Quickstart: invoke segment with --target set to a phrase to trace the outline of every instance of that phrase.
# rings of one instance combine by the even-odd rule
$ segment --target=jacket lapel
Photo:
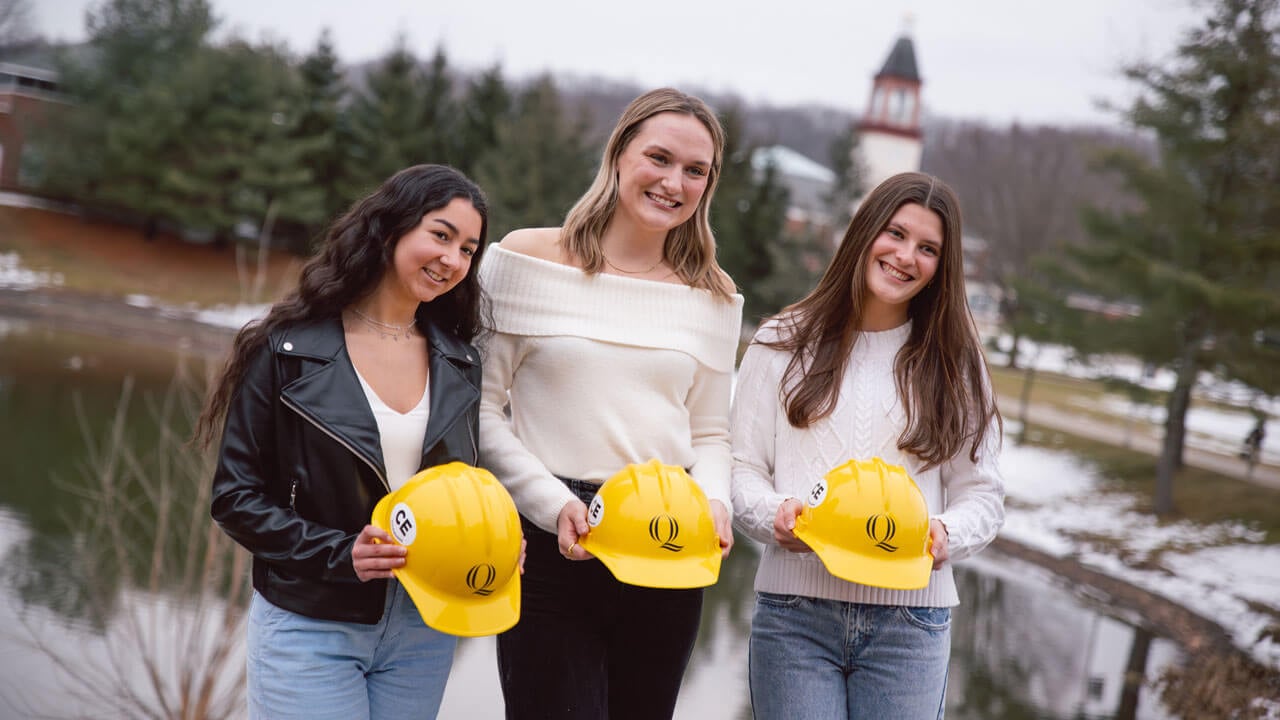
[[[427,327],[427,336],[430,348],[429,367],[429,416],[423,444],[423,457],[420,464],[425,466],[427,454],[467,412],[477,406],[480,394],[479,388],[468,378],[467,371],[478,363],[476,351],[456,338],[453,334],[438,327],[435,322],[428,322]]]
[[[305,360],[301,375],[281,389],[282,396],[286,402],[372,467],[385,484],[386,473],[376,421],[369,406],[346,350],[341,322],[337,317],[290,329],[278,342],[277,352],[284,356],[298,357]],[[433,411],[436,400],[432,397]]]

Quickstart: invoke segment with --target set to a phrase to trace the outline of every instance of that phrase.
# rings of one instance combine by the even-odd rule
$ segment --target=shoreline
[[[199,321],[194,312],[131,304],[116,297],[98,296],[63,288],[44,287],[31,289],[0,288],[0,312],[69,332],[162,345],[214,355],[225,353],[237,331]],[[1189,667],[1194,668],[1205,658],[1230,658],[1254,669],[1256,675],[1270,677],[1273,684],[1280,678],[1280,669],[1266,668],[1252,658],[1247,649],[1236,646],[1225,627],[1169,598],[1092,568],[1072,558],[1055,556],[1000,535],[986,551],[1028,562],[1044,568],[1067,584],[1078,594],[1087,595],[1095,604],[1116,609],[1132,621],[1179,644],[1187,654]]]

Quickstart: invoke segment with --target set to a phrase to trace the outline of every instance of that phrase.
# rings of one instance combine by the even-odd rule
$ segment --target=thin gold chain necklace
[[[647,269],[639,270],[627,270],[617,266],[609,260],[608,256],[602,252],[601,254],[605,262],[609,267],[618,272],[631,275],[636,275],[645,274],[651,272],[660,266],[665,260],[665,254],[660,259]]]
[[[413,337],[416,326],[416,317],[404,326],[379,321],[368,316],[353,306],[350,309],[356,317],[364,322],[384,339],[389,338],[397,342],[402,337],[406,339]]]

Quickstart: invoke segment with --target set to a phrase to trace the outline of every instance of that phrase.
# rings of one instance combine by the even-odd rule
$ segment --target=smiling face
[[[661,112],[644,121],[637,133],[618,158],[618,200],[614,217],[640,230],[665,233],[687,221],[694,213],[705,192],[714,156],[713,140],[707,128],[695,116],[673,112]]]
[[[940,261],[944,239],[942,220],[937,214],[916,203],[907,203],[898,208],[888,223],[874,239],[868,251],[866,270],[865,306],[862,330],[886,330],[907,322],[909,303],[934,277]]]
[[[430,302],[451,290],[464,279],[471,266],[472,259],[479,247],[482,224],[481,216],[469,200],[464,198],[455,198],[448,205],[426,213],[419,224],[399,239],[394,250],[392,265],[388,272],[388,284],[416,302],[423,303]]]

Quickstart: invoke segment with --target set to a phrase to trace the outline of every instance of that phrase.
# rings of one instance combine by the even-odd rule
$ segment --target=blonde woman
[[[587,531],[586,507],[599,484],[628,464],[653,459],[687,468],[708,496],[724,554],[731,546],[728,416],[731,378],[740,329],[742,301],[729,277],[718,267],[707,212],[722,166],[723,130],[703,101],[668,88],[637,97],[623,112],[608,141],[596,179],[559,228],[518,229],[494,247],[480,278],[493,299],[494,329],[482,351],[486,357],[480,422],[482,460],[509,488],[524,519],[528,548],[521,623],[498,639],[498,661],[508,718],[670,718],[696,635],[701,607],[701,590],[660,590],[621,584],[577,543]]]

